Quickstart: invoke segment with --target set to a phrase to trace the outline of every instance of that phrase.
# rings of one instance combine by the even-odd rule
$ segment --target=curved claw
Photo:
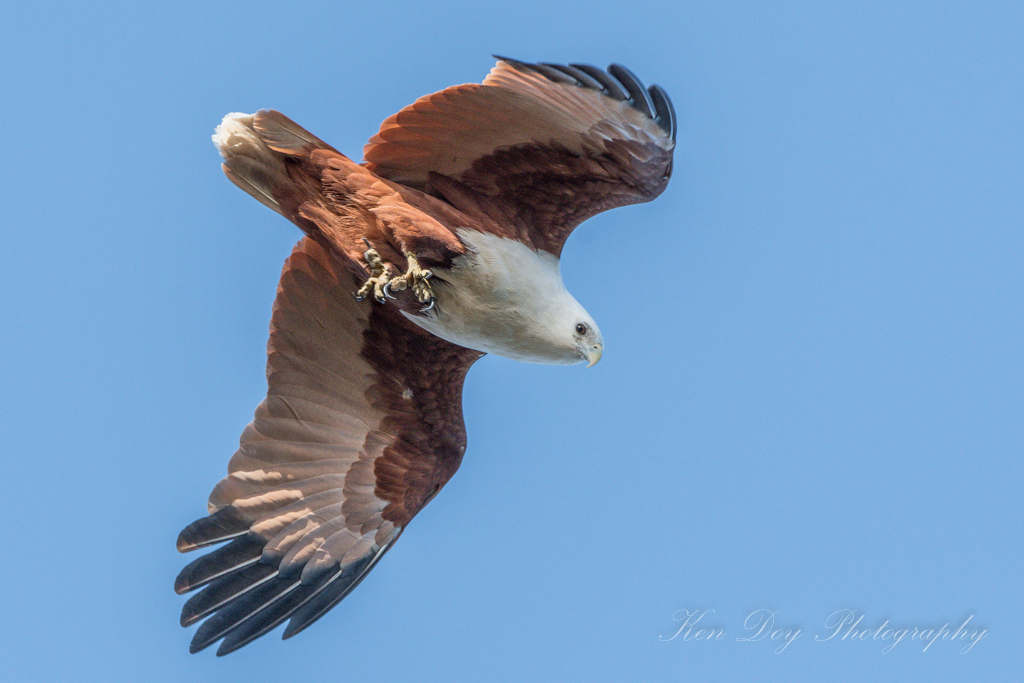
[[[431,297],[427,303],[427,305],[420,309],[420,313],[426,313],[434,309],[436,305],[436,297]]]
[[[391,294],[391,283],[390,281],[384,285],[382,289],[383,289],[383,293],[386,298],[396,299],[396,297]]]
[[[359,295],[357,291],[356,293],[352,293],[356,301],[362,301],[366,299],[366,295]]]

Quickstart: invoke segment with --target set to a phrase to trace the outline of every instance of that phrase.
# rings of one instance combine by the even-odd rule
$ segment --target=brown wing
[[[229,475],[214,488],[209,501],[209,515],[188,526],[177,539],[180,552],[216,543],[229,542],[183,568],[174,587],[180,593],[207,586],[184,605],[181,621],[186,627],[212,614],[196,632],[190,651],[196,652],[223,638],[218,654],[230,653],[290,618],[285,639],[304,629],[349,593],[388,550],[411,519],[455,473],[467,444],[461,408],[462,385],[469,366],[482,355],[433,337],[405,320],[394,308],[355,302],[356,279],[315,241],[305,237],[285,264],[274,306],[268,350],[268,395],[241,436],[239,448],[228,465]]]
[[[670,176],[676,129],[675,114],[667,94],[658,85],[647,88],[626,68],[613,64],[607,72],[585,65],[526,64],[501,57],[483,83],[456,86],[422,98],[386,120],[364,150],[367,168],[386,179],[416,187],[431,187],[459,208],[469,211],[481,205],[481,194],[512,225],[523,225],[526,234],[513,235],[557,255],[569,234],[581,221],[606,209],[652,200],[664,190]]]

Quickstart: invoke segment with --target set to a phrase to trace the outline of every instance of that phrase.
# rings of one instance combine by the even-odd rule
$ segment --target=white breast
[[[436,308],[426,317],[409,316],[417,325],[442,338],[462,346],[526,362],[565,364],[581,361],[570,334],[577,320],[594,325],[589,315],[567,291],[562,280],[558,258],[547,252],[534,250],[518,241],[462,228],[457,234],[470,251],[466,256],[455,260],[451,269],[433,269],[436,277],[431,281],[437,300]]]

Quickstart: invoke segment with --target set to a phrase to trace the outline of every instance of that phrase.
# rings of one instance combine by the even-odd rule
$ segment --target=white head
[[[571,364],[586,362],[591,367],[600,359],[603,351],[603,339],[595,321],[565,288],[561,277],[558,258],[548,252],[536,251],[516,240],[463,229],[457,234],[472,251],[455,262],[451,270],[433,268],[435,276],[431,281],[437,300],[437,308],[425,317],[409,316],[416,324],[453,343],[520,361],[547,364]]]
[[[541,302],[542,306],[528,312],[533,324],[524,325],[522,331],[508,349],[495,352],[517,360],[551,364],[574,364],[585,361],[589,368],[600,360],[603,350],[603,338],[599,329],[591,316],[563,287],[560,292]]]

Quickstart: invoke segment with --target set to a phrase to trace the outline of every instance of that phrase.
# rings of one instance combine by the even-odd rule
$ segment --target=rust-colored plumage
[[[357,164],[277,112],[227,116],[215,137],[229,178],[252,196],[297,224],[306,234],[285,264],[274,305],[268,349],[268,391],[209,501],[209,515],[188,526],[178,538],[179,551],[225,543],[187,566],[175,582],[178,593],[203,587],[182,609],[183,626],[205,619],[192,641],[192,652],[223,639],[218,655],[233,651],[289,619],[285,638],[303,630],[351,591],[458,468],[466,446],[460,394],[468,368],[488,349],[514,348],[516,339],[495,339],[495,347],[445,339],[476,339],[457,317],[476,314],[465,300],[498,317],[513,306],[473,288],[498,276],[471,272],[498,260],[561,285],[556,262],[566,237],[582,220],[606,209],[652,199],[664,189],[670,175],[676,123],[668,98],[657,85],[647,90],[626,70],[613,64],[608,73],[588,66],[531,65],[503,58],[483,83],[459,86],[425,97],[385,121],[364,151],[366,163]],[[568,352],[557,347],[558,337],[508,314],[496,336],[536,335],[542,348],[549,333],[553,346],[539,362],[600,358],[600,334],[572,318],[575,331]],[[384,305],[354,299],[353,293],[382,267],[399,274],[408,266],[421,290],[417,296],[397,278],[388,283],[395,297]],[[432,275],[438,310],[421,309],[423,285]],[[562,309],[581,316],[572,305],[538,307],[558,327]],[[508,356],[530,359],[532,351],[509,350]],[[531,303],[529,291],[510,295]]]

